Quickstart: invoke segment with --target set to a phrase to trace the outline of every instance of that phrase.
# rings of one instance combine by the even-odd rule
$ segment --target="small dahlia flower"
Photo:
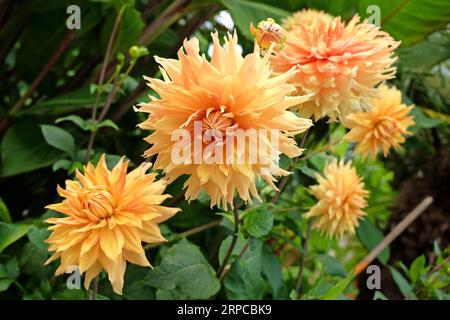
[[[321,10],[312,9],[308,8],[294,13],[290,16],[284,19],[282,23],[283,28],[289,31],[295,28],[297,28],[301,25],[311,25],[315,24],[317,20],[322,20],[326,22],[330,22],[333,20],[333,16]]]
[[[251,33],[254,37],[259,46],[263,49],[268,49],[272,43],[276,44],[276,45],[281,47],[285,41],[286,35],[285,30],[271,18],[269,18],[266,20],[260,21],[256,28],[251,23],[250,28]]]
[[[405,140],[405,136],[411,135],[411,132],[407,131],[408,127],[414,124],[413,117],[408,115],[413,107],[402,104],[401,96],[401,92],[394,87],[390,88],[386,85],[380,86],[380,98],[371,98],[372,110],[365,112],[358,112],[348,115],[343,122],[344,126],[350,129],[345,138],[350,141],[356,143],[355,152],[360,153],[365,158],[369,156],[374,159],[380,149],[385,157],[388,155],[390,148],[398,148]]]
[[[392,55],[394,50],[400,43],[374,25],[367,22],[359,22],[359,17],[355,15],[347,25],[338,17],[331,20],[323,19],[315,19],[314,24],[301,24],[293,26],[287,34],[287,38],[282,49],[276,50],[276,54],[271,59],[274,71],[278,74],[296,67],[300,70],[290,81],[296,85],[298,95],[313,94],[313,98],[297,107],[301,115],[307,117],[313,115],[315,120],[328,116],[333,122],[353,112],[369,107],[366,99],[376,96],[376,91],[374,87],[382,81],[394,77],[396,70],[392,65],[396,59]]]
[[[314,227],[326,235],[341,237],[347,232],[353,234],[358,224],[358,220],[365,215],[364,209],[367,205],[366,198],[369,192],[364,189],[364,184],[354,168],[352,167],[350,162],[345,165],[343,161],[338,162],[335,160],[325,166],[323,176],[317,175],[318,185],[311,186],[308,191],[319,200],[305,215],[309,218],[315,217]]]
[[[292,135],[305,131],[312,124],[310,120],[298,117],[287,109],[308,99],[308,96],[287,97],[296,88],[287,81],[296,73],[293,69],[274,77],[268,61],[270,54],[270,47],[267,55],[261,58],[259,48],[256,44],[254,52],[243,57],[238,50],[237,34],[226,36],[224,46],[220,45],[217,32],[213,36],[213,53],[210,61],[203,55],[199,55],[199,41],[195,38],[184,41],[184,45],[178,52],[178,59],[163,59],[156,56],[156,60],[162,67],[163,80],[146,78],[160,98],[152,97],[150,103],[142,103],[139,111],[149,113],[148,119],[139,125],[142,129],[155,131],[145,140],[153,146],[145,152],[145,156],[157,155],[154,167],[162,169],[170,182],[183,175],[188,175],[185,197],[189,200],[196,199],[201,191],[205,191],[211,198],[211,206],[232,204],[236,191],[240,198],[250,202],[252,197],[259,199],[255,184],[256,177],[260,176],[275,188],[273,182],[274,176],[289,174],[278,166],[279,153],[283,153],[289,157],[301,155],[302,149],[298,148]],[[255,144],[250,141],[256,135],[263,134]],[[251,136],[238,141],[239,133]],[[176,158],[182,146],[183,153],[180,161]],[[273,133],[277,138],[271,139]]]
[[[77,181],[67,180],[65,189],[58,186],[58,194],[65,199],[60,203],[50,205],[46,208],[62,213],[63,217],[50,218],[45,221],[53,225],[49,227],[51,234],[46,241],[49,245],[49,251],[55,252],[46,263],[47,264],[57,259],[61,260],[60,266],[56,271],[56,275],[62,274],[74,266],[78,266],[81,274],[86,273],[84,284],[87,290],[92,279],[96,277],[103,269],[107,271],[113,290],[121,295],[124,282],[124,275],[127,261],[142,266],[150,266],[141,242],[154,243],[165,241],[159,230],[158,224],[173,216],[180,209],[161,206],[162,202],[171,196],[163,194],[166,184],[163,180],[155,181],[156,173],[145,174],[151,164],[143,164],[127,174],[128,161],[121,160],[111,171],[107,169],[104,154],[96,167],[89,163],[84,169],[84,174],[76,172]]]

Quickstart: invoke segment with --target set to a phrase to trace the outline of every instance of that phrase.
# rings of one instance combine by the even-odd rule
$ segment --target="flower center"
[[[86,190],[82,192],[81,197],[83,197],[83,209],[94,215],[96,217],[100,219],[111,217],[114,213],[114,205],[112,196],[108,190],[106,186],[96,186]]]
[[[233,121],[233,114],[230,112],[225,112],[224,107],[220,110],[210,108],[206,112],[205,116],[202,120],[202,133],[204,142],[212,141],[218,139],[225,140],[226,136],[227,130],[232,130],[237,128],[237,124]]]

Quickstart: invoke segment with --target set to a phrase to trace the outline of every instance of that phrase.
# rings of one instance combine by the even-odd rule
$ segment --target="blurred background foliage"
[[[149,245],[147,253],[156,268],[152,270],[128,265],[123,296],[114,295],[108,281],[100,280],[98,299],[204,299],[212,297],[235,299],[294,299],[299,257],[303,251],[308,225],[302,214],[315,202],[306,190],[330,156],[352,159],[370,192],[368,215],[361,223],[356,236],[339,241],[328,240],[315,232],[311,233],[301,288],[301,298],[430,299],[449,299],[450,270],[448,246],[450,238],[450,169],[449,146],[450,101],[450,34],[449,30],[450,2],[446,0],[377,1],[335,0],[246,1],[242,0],[0,0],[0,154],[0,299],[85,299],[85,290],[69,290],[66,285],[67,276],[54,277],[55,263],[47,267],[43,265],[48,256],[45,240],[48,235],[43,219],[56,214],[44,209],[45,205],[57,201],[56,184],[62,185],[85,161],[90,139],[94,136],[92,159],[98,159],[99,153],[107,153],[108,164],[112,165],[124,154],[136,165],[143,161],[141,155],[148,146],[142,139],[146,134],[136,127],[144,115],[133,112],[132,106],[146,100],[150,90],[142,80],[143,75],[161,77],[153,56],[174,57],[186,37],[197,36],[203,52],[210,51],[210,33],[216,30],[223,35],[236,29],[244,54],[254,49],[249,25],[270,17],[279,20],[302,8],[318,8],[347,20],[355,14],[370,16],[369,6],[375,4],[381,8],[381,27],[403,43],[398,50],[397,77],[393,82],[402,91],[405,103],[414,104],[415,127],[404,146],[384,160],[364,161],[353,155],[353,145],[339,141],[346,132],[342,125],[317,122],[306,141],[307,157],[296,163],[285,190],[276,203],[241,207],[242,231],[232,258],[232,266],[221,283],[214,274],[223,259],[233,231],[231,214],[209,207],[206,196],[188,204],[183,198],[182,177],[167,188],[173,196],[166,205],[181,206],[182,212],[161,227],[169,243],[158,247]],[[349,272],[399,221],[427,195],[434,196],[434,204],[389,247],[381,253],[376,263],[382,267],[382,290],[374,292],[366,288],[363,274],[350,286]],[[68,30],[66,8],[74,3],[81,8],[81,30]],[[265,203],[270,203],[275,192],[261,182],[259,188]],[[108,44],[117,21],[117,31],[109,49]],[[287,159],[281,159],[285,169],[291,165]],[[92,117],[93,107],[102,117]],[[98,81],[103,72],[106,79]]]

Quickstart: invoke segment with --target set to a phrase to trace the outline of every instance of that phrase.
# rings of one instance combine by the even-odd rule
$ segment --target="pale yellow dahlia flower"
[[[281,47],[284,42],[286,37],[286,33],[284,29],[272,19],[268,17],[268,19],[259,22],[256,29],[251,22],[250,29],[251,33],[254,37],[259,46],[263,49],[268,49],[273,42],[276,45]]]
[[[290,16],[282,20],[282,24],[283,28],[288,31],[292,30],[294,28],[298,28],[299,25],[311,25],[315,24],[317,20],[322,20],[326,22],[331,22],[334,17],[330,14],[320,10],[312,9],[308,8],[294,13]]]
[[[323,176],[317,175],[318,185],[310,186],[309,191],[319,201],[305,215],[309,218],[315,218],[314,223],[314,227],[328,236],[333,236],[342,237],[346,232],[353,234],[358,224],[358,220],[366,214],[363,210],[367,205],[367,201],[364,199],[368,196],[368,192],[364,188],[364,184],[349,161],[346,165],[343,161],[338,162],[335,160],[325,166]]]
[[[277,74],[282,73],[296,66],[300,71],[289,81],[296,85],[298,95],[313,94],[314,98],[296,107],[302,116],[314,116],[315,120],[327,116],[333,121],[343,117],[352,112],[370,107],[366,99],[376,96],[375,86],[382,81],[394,77],[396,70],[392,65],[396,59],[392,55],[394,50],[400,43],[374,25],[365,22],[359,22],[359,17],[355,15],[347,25],[339,17],[335,18],[330,22],[323,19],[316,19],[314,24],[301,24],[294,26],[287,34],[287,38],[282,49],[278,50],[271,60],[274,70]]]
[[[225,38],[224,47],[220,45],[217,32],[213,36],[213,53],[210,61],[203,55],[199,55],[199,41],[195,38],[184,41],[184,45],[178,52],[178,59],[164,59],[156,57],[157,62],[161,64],[163,80],[146,78],[160,98],[152,97],[150,103],[142,103],[139,111],[149,113],[148,119],[139,125],[142,129],[155,131],[145,140],[153,146],[145,152],[145,156],[157,155],[154,167],[163,169],[170,182],[183,175],[189,176],[185,183],[186,191],[185,195],[188,200],[196,199],[200,191],[205,191],[211,197],[211,206],[232,204],[236,190],[241,200],[250,201],[252,196],[259,199],[255,184],[255,177],[260,176],[274,187],[273,176],[289,174],[278,166],[279,153],[283,153],[289,157],[299,156],[302,151],[296,144],[291,135],[302,132],[311,126],[311,120],[298,117],[287,109],[306,100],[307,96],[287,97],[296,89],[287,82],[297,71],[291,70],[274,77],[268,61],[270,53],[264,57],[260,56],[259,47],[255,46],[254,52],[243,57],[239,54],[236,33]],[[223,148],[227,158],[231,155],[220,140],[210,139],[201,134],[214,129],[218,135],[241,129],[246,132],[253,130],[268,130],[268,136],[275,132],[279,132],[278,146],[273,144],[274,140],[260,139],[258,145],[252,145],[246,138],[243,149],[236,148],[232,156],[233,161],[227,162],[222,159],[213,163],[206,161],[218,155],[216,147]],[[172,134],[181,130],[186,130],[191,138],[184,142],[184,147],[191,152],[181,163],[173,160],[173,152],[181,143],[177,140],[173,141]],[[269,171],[262,169],[268,166],[261,161],[248,161],[248,156],[266,154],[269,149],[275,153],[270,152],[271,165]],[[199,123],[201,128],[200,134],[194,130]],[[241,163],[234,161],[237,157],[241,158]],[[211,151],[210,146],[214,146],[215,151]],[[200,155],[201,161],[194,159]],[[199,145],[194,144],[199,139]]]
[[[380,98],[371,98],[372,110],[365,112],[358,112],[350,114],[344,119],[343,124],[351,130],[346,134],[345,139],[356,143],[355,152],[359,153],[365,158],[369,156],[374,159],[380,149],[385,157],[389,154],[390,147],[397,148],[405,141],[405,137],[412,134],[406,129],[414,124],[413,117],[408,115],[413,107],[402,104],[401,92],[394,87],[390,88],[383,84],[380,88]]]
[[[163,194],[166,184],[163,180],[155,181],[156,173],[145,174],[151,164],[143,164],[127,174],[128,161],[121,160],[110,172],[107,167],[103,155],[96,167],[89,163],[84,169],[84,174],[76,172],[77,181],[67,180],[65,189],[58,186],[58,194],[65,199],[60,203],[50,205],[46,208],[62,213],[63,217],[50,218],[45,221],[53,225],[49,227],[51,234],[46,241],[49,245],[49,251],[55,252],[45,264],[57,259],[61,260],[60,266],[56,271],[56,275],[63,274],[73,266],[78,266],[81,274],[86,273],[84,284],[87,290],[92,279],[96,277],[103,269],[107,271],[113,290],[121,295],[124,282],[124,275],[127,261],[142,266],[150,266],[141,242],[156,243],[165,241],[159,230],[158,224],[173,216],[180,209],[161,206],[162,202],[171,196]]]

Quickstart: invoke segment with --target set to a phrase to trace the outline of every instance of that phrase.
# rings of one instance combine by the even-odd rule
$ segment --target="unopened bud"
[[[268,18],[267,20],[263,20],[259,22],[256,28],[251,23],[250,30],[251,34],[254,36],[256,41],[261,48],[265,49],[269,48],[272,43],[274,43],[279,46],[282,46],[286,38],[286,33],[284,29],[272,19]]]

